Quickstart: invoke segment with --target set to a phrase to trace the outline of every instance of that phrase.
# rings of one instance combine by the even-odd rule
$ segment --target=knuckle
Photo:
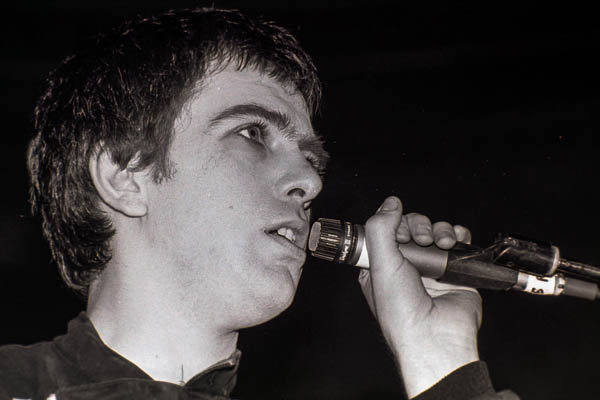
[[[411,213],[409,216],[409,221],[416,225],[431,225],[431,220],[426,215],[415,213]]]
[[[439,221],[433,224],[434,229],[447,230],[449,231],[454,229],[453,228],[452,226],[449,222],[443,221]]]
[[[449,223],[445,222],[439,222],[433,225],[433,229],[434,235],[436,239],[436,242],[448,240],[455,241],[457,236],[453,228]],[[455,243],[451,243],[452,246]]]

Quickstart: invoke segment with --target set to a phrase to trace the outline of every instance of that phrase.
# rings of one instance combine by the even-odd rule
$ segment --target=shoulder
[[[35,372],[31,370],[39,369],[44,364],[44,360],[51,351],[52,342],[41,342],[36,344],[24,346],[25,345],[10,345],[0,346],[0,378],[10,374],[12,375],[20,373],[29,374]]]
[[[52,368],[59,362],[54,344],[51,342],[43,342],[27,346],[19,345],[9,345],[0,347],[0,398],[8,397],[23,398],[33,398],[47,390],[53,390]]]

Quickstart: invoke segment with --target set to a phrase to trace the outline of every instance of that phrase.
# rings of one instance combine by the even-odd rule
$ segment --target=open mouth
[[[280,228],[268,231],[266,233],[272,236],[277,240],[281,240],[282,239],[296,247],[301,248],[298,242],[298,236],[296,230],[289,227],[280,227]]]
[[[290,228],[284,227],[278,229],[275,233],[285,238],[291,242],[295,244],[296,244],[296,235],[294,231]]]

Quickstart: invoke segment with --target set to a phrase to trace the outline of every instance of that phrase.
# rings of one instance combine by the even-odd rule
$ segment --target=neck
[[[218,318],[211,309],[204,310],[189,306],[163,279],[147,280],[143,282],[122,276],[133,271],[128,267],[111,262],[90,289],[88,305],[88,314],[101,338],[107,346],[136,365],[154,379],[178,384],[189,379],[214,364],[229,357],[236,349],[238,335],[237,331],[220,327]]]

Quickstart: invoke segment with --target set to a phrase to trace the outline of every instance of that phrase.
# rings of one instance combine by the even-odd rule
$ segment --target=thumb
[[[429,304],[431,300],[424,288],[419,274],[412,264],[406,259],[398,248],[398,244],[396,240],[396,231],[400,225],[402,214],[402,204],[398,198],[392,196],[387,198],[377,212],[367,222],[365,226],[365,238],[368,251],[370,268],[369,273],[373,293],[373,297],[377,310],[377,315],[382,316],[386,314],[393,320],[398,317],[403,318],[412,314],[415,309]]]
[[[370,272],[373,275],[390,274],[395,271],[392,270],[404,264],[404,258],[402,254],[398,249],[398,245],[395,234],[400,224],[402,216],[402,202],[396,197],[390,195],[383,203],[377,211],[367,222],[365,226],[365,238],[369,256]]]

